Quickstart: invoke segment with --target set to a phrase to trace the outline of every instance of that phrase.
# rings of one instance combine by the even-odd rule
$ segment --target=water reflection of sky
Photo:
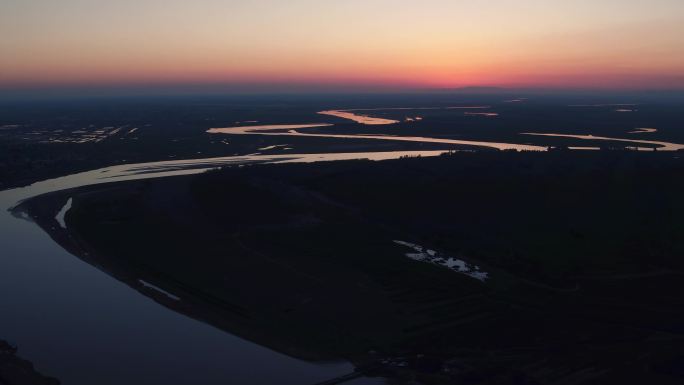
[[[536,151],[546,151],[549,146],[481,141],[417,136],[402,136],[387,134],[348,134],[304,133],[296,129],[334,126],[333,124],[319,123],[303,124],[245,126],[214,128],[209,129],[207,133],[242,135],[246,134],[280,136],[320,137],[343,139],[371,139],[376,140],[447,144],[486,147],[501,150]],[[361,124],[372,125],[389,125],[401,123],[397,120],[369,116],[368,112],[378,111],[434,109],[453,110],[466,110],[462,113],[466,116],[478,116],[491,118],[498,117],[500,113],[490,110],[491,106],[483,106],[420,107],[372,108],[348,110],[328,110],[319,112],[319,114],[333,116],[351,120]],[[641,140],[585,135],[549,133],[535,133],[525,132],[520,135],[560,137],[584,140],[598,140],[630,143],[648,145],[644,147],[634,146],[639,150],[652,150],[652,145],[663,151],[675,151],[684,149],[684,145],[663,141]],[[636,110],[623,108],[637,106],[634,104],[590,104],[586,105],[573,105],[569,107],[582,107],[601,108],[605,107],[618,108],[613,111],[622,111],[631,112]],[[628,133],[652,133],[658,130],[651,128],[639,128]],[[574,150],[595,150],[596,146],[570,146]],[[423,117],[404,117],[404,122],[410,123],[422,120]],[[527,99],[515,99],[507,102],[520,102]],[[356,112],[365,110],[366,114],[356,114]],[[286,132],[278,131],[286,128]]]
[[[39,182],[28,187],[0,191],[0,241],[3,246],[0,291],[11,294],[0,296],[0,307],[3,315],[0,319],[0,337],[19,345],[21,356],[32,361],[40,372],[60,379],[62,383],[79,385],[160,384],[170,385],[226,383],[245,384],[289,384],[316,383],[352,372],[354,366],[345,362],[319,364],[302,361],[273,351],[182,315],[160,305],[126,285],[65,251],[22,212],[11,212],[6,210],[21,201],[40,194],[99,183],[197,173],[219,165],[269,161],[274,162],[301,162],[372,157],[365,154],[308,154],[299,156],[272,156],[234,157],[156,162],[144,164],[115,166]],[[380,153],[377,160],[416,154],[410,152]],[[383,380],[362,378],[353,382],[359,385],[380,384]],[[69,209],[68,201],[55,215],[58,222]]]

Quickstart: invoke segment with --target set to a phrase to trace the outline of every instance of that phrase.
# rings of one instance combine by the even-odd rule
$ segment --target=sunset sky
[[[684,89],[684,0],[467,0],[341,0],[254,0],[250,1],[214,0],[128,0],[108,1],[86,0],[3,0],[0,5],[0,88],[11,89],[46,87],[217,84],[269,87],[304,85],[390,89],[419,89],[476,86],[645,89],[672,88]]]

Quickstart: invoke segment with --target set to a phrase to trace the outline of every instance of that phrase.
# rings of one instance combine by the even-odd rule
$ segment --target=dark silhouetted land
[[[378,162],[361,161],[233,167],[198,175],[102,185],[50,194],[28,201],[22,206],[63,248],[168,307],[288,355],[312,361],[348,358],[365,374],[430,384],[680,383],[684,378],[684,313],[682,309],[684,237],[684,159],[673,153],[619,151],[526,153],[489,151]],[[442,266],[457,259],[488,274],[484,281]],[[394,241],[420,245],[424,253],[444,259],[432,264],[417,260],[416,250]],[[68,196],[74,201],[65,218],[66,230],[54,218]]]

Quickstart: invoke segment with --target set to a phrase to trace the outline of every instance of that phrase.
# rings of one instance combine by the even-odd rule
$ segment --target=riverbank
[[[676,154],[623,152],[568,153],[460,152],[435,158],[408,158],[379,162],[355,161],[309,164],[235,166],[199,175],[91,186],[30,200],[17,210],[28,213],[47,233],[69,251],[165,306],[291,356],[309,360],[347,358],[361,367],[372,364],[381,375],[438,384],[483,377],[483,383],[514,383],[516,378],[550,384],[561,378],[615,384],[626,378],[642,378],[645,382],[676,383],[684,315],[676,304],[681,287],[682,220],[683,162]],[[485,282],[439,265],[439,256],[488,273]],[[432,259],[430,264],[405,255],[418,247]],[[63,216],[66,229],[55,218],[70,198],[74,203]]]
[[[59,385],[60,383],[57,379],[45,376],[41,374],[36,370],[31,362],[21,358],[17,354],[17,348],[0,339],[0,385]]]

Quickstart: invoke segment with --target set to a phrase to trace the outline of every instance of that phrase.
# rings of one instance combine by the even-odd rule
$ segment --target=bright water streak
[[[669,142],[660,141],[628,139],[588,135],[565,134],[543,133],[520,133],[523,135],[569,138],[585,140],[594,140],[607,141],[624,142],[638,144],[656,145],[659,151],[675,151],[684,150],[684,144],[673,143]],[[638,150],[643,151],[652,151],[654,148],[646,147],[637,147]]]
[[[211,128],[207,132],[213,134],[253,135],[282,136],[317,137],[343,139],[365,139],[389,141],[411,142],[422,143],[432,143],[481,147],[491,148],[501,150],[534,151],[545,151],[549,148],[545,146],[539,146],[522,144],[452,139],[427,137],[405,136],[381,135],[355,134],[336,134],[314,133],[304,133],[291,129],[285,132],[279,132],[264,128],[264,126],[239,126],[237,127]],[[310,123],[305,125],[294,126],[297,128],[302,128],[311,127]]]

